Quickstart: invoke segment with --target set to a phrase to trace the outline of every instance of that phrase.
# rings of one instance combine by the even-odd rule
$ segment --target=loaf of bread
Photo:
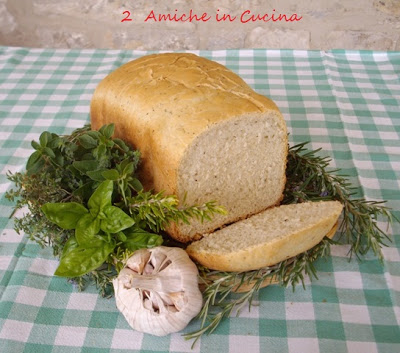
[[[287,156],[287,130],[283,117],[275,104],[268,98],[255,92],[236,74],[222,65],[194,54],[182,53],[166,53],[145,56],[125,64],[107,76],[98,86],[93,96],[90,110],[92,128],[97,129],[104,124],[115,123],[115,136],[123,139],[139,149],[142,157],[141,178],[145,188],[176,195],[188,205],[201,204],[212,199],[227,210],[227,215],[216,215],[212,221],[203,223],[191,220],[190,225],[183,224],[173,225],[169,230],[170,235],[180,241],[186,242],[200,238],[202,234],[210,232],[224,225],[248,217],[280,202],[285,184],[285,172]]]
[[[194,242],[188,246],[186,250],[193,259],[207,268],[224,271],[247,271],[273,265],[308,250],[317,244],[327,235],[337,222],[342,210],[342,204],[337,201],[320,201],[286,205],[270,208],[245,220],[240,221],[205,236],[200,240]]]

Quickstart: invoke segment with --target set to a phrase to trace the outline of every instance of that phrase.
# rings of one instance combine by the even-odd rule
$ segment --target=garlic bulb
[[[202,305],[202,295],[198,286],[198,271],[196,266],[190,259],[184,249],[160,246],[154,248],[137,250],[128,260],[126,266],[113,281],[117,308],[122,312],[131,327],[138,331],[155,335],[162,336],[182,330],[201,309]]]

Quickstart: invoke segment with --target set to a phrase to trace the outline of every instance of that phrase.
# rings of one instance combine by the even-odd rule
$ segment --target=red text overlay
[[[185,12],[181,12],[176,9],[171,13],[159,13],[152,9],[144,19],[144,22],[150,23],[154,22],[206,22],[214,20],[217,22],[238,22],[243,23],[266,22],[297,22],[301,20],[302,16],[296,13],[292,14],[288,14],[280,13],[273,9],[269,12],[261,13],[256,13],[249,10],[245,10],[239,15],[234,15],[223,13],[218,9],[214,15],[209,14],[206,12],[198,12],[198,13],[191,9]],[[123,18],[120,22],[133,21],[130,11],[123,11]]]

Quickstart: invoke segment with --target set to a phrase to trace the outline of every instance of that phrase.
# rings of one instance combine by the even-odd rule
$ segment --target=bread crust
[[[180,164],[188,148],[196,138],[219,123],[239,116],[272,112],[280,116],[280,129],[286,130],[285,122],[275,103],[268,98],[255,92],[237,75],[226,67],[215,62],[193,54],[185,53],[165,53],[148,55],[127,63],[112,72],[100,82],[95,91],[91,102],[90,113],[92,128],[98,129],[105,124],[115,123],[115,136],[125,140],[141,152],[140,178],[146,190],[163,191],[167,194],[175,194],[181,199],[184,195],[185,190],[179,190],[178,181]],[[170,235],[181,241],[188,241],[194,237],[180,233],[180,226],[172,225],[169,230]],[[285,133],[286,140],[281,142],[287,144],[287,137]]]
[[[241,283],[240,279],[239,281],[238,279],[238,285],[233,290],[234,292],[239,293],[247,292],[253,288],[256,282],[256,280],[254,280],[250,282]],[[272,277],[268,277],[260,284],[258,288],[263,288],[269,285],[279,284],[279,280],[274,276]],[[338,222],[336,222],[332,229],[324,236],[331,239],[333,238],[337,230],[338,226]]]
[[[290,258],[307,250],[318,244],[329,231],[333,228],[341,213],[342,209],[342,205],[337,201],[326,201],[332,204],[331,212],[329,216],[322,217],[318,222],[309,225],[297,231],[275,239],[269,242],[261,243],[257,245],[236,251],[222,253],[218,251],[213,251],[197,250],[194,242],[185,249],[191,258],[200,264],[208,268],[216,270],[225,271],[240,272],[254,270],[273,265]],[[266,234],[269,229],[265,229]],[[243,237],[247,236],[243,233]]]

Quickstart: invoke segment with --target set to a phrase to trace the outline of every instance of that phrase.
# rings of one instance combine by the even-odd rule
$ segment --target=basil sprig
[[[67,242],[62,253],[59,266],[54,274],[65,277],[77,277],[88,273],[100,267],[114,250],[119,241],[124,248],[131,250],[136,250],[141,247],[147,247],[149,239],[154,244],[160,244],[160,237],[147,232],[138,228],[133,228],[125,235],[123,231],[133,227],[135,220],[119,208],[112,205],[113,181],[108,180],[101,182],[88,201],[88,208],[76,202],[62,203],[47,203],[41,207],[46,217],[62,229],[75,229],[75,234]]]

